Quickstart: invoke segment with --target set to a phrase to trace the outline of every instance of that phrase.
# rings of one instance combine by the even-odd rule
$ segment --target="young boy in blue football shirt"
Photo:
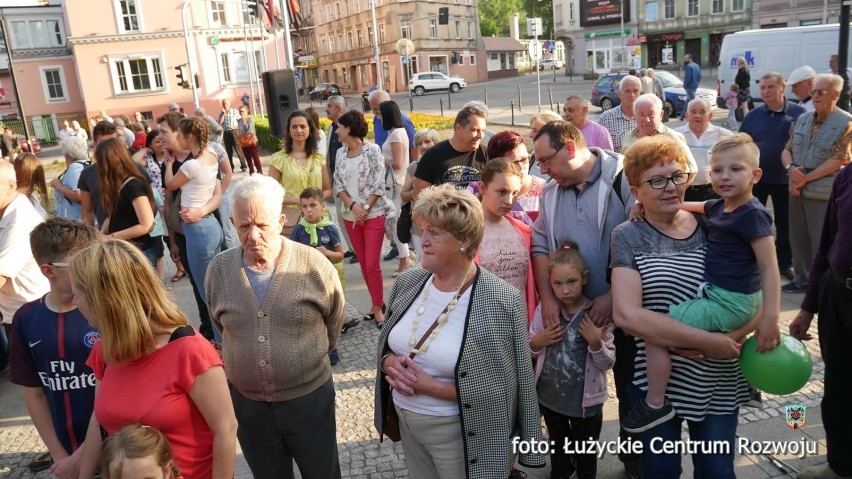
[[[72,253],[100,241],[98,231],[80,222],[54,216],[38,226],[31,232],[30,243],[34,258],[50,284],[50,291],[43,297],[22,306],[14,316],[10,353],[11,381],[24,387],[24,400],[33,423],[54,461],[51,472],[56,477],[76,476],[77,466],[94,405],[95,389],[95,376],[86,361],[99,335],[89,324],[74,303],[68,261]]]

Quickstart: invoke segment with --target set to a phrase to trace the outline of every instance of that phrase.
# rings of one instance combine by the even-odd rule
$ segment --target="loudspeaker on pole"
[[[262,72],[262,79],[269,121],[270,133],[273,137],[280,138],[284,137],[288,117],[291,112],[298,109],[298,94],[293,69],[281,69]]]

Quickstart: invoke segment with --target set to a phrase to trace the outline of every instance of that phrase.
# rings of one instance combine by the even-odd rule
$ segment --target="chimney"
[[[510,37],[519,40],[519,15],[515,13],[510,19]]]

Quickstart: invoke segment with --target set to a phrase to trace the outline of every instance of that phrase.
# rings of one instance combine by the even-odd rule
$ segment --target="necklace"
[[[416,336],[420,323],[421,317],[425,310],[430,290],[433,284],[434,275],[430,277],[426,285],[414,318],[411,329],[411,336],[409,340],[409,345],[413,354],[418,355],[427,351],[431,343],[438,334],[441,328],[448,322],[449,316],[455,308],[459,300],[462,293],[462,289],[466,283],[473,266],[471,266],[466,273],[454,296],[441,314],[437,317],[437,325],[432,331],[429,336],[423,343],[420,348],[416,348],[418,342]]]

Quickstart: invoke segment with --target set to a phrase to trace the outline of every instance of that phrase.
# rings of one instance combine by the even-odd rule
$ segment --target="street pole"
[[[14,70],[11,48],[7,32],[8,25],[6,17],[2,14],[2,10],[0,10],[0,15],[2,15],[2,24],[3,40],[8,58],[9,70],[13,88],[17,101],[18,108],[23,125],[26,142],[29,146],[30,153],[32,150],[32,144],[30,132],[24,110],[22,99],[20,95]]]
[[[624,0],[620,0],[620,23],[621,29],[620,33],[621,39],[621,54],[622,64],[626,63],[625,58],[625,54],[624,47],[625,49],[624,28]]]
[[[187,19],[188,8],[193,0],[185,0],[182,7],[182,18],[186,52],[189,72],[188,71],[189,81],[193,96],[193,102],[196,109],[200,106],[197,89],[194,81],[196,69],[194,63],[194,58],[191,52],[188,26]]]
[[[838,107],[848,112],[850,108],[849,101],[850,77],[849,79],[847,67],[849,63],[849,33],[850,11],[850,5],[852,5],[852,0],[843,0],[841,7],[839,21],[840,22],[839,29],[838,64],[838,73],[843,80],[843,86],[838,103]]]
[[[373,52],[376,64],[376,71],[377,87],[379,90],[383,90],[383,78],[379,52],[378,36],[375,6],[375,0],[370,0],[371,17],[373,34]]]
[[[285,65],[288,68],[295,70],[295,66],[293,63],[293,51],[290,30],[289,0],[280,0],[281,8],[281,12],[283,17],[285,44],[285,52],[284,52],[286,60]]]

